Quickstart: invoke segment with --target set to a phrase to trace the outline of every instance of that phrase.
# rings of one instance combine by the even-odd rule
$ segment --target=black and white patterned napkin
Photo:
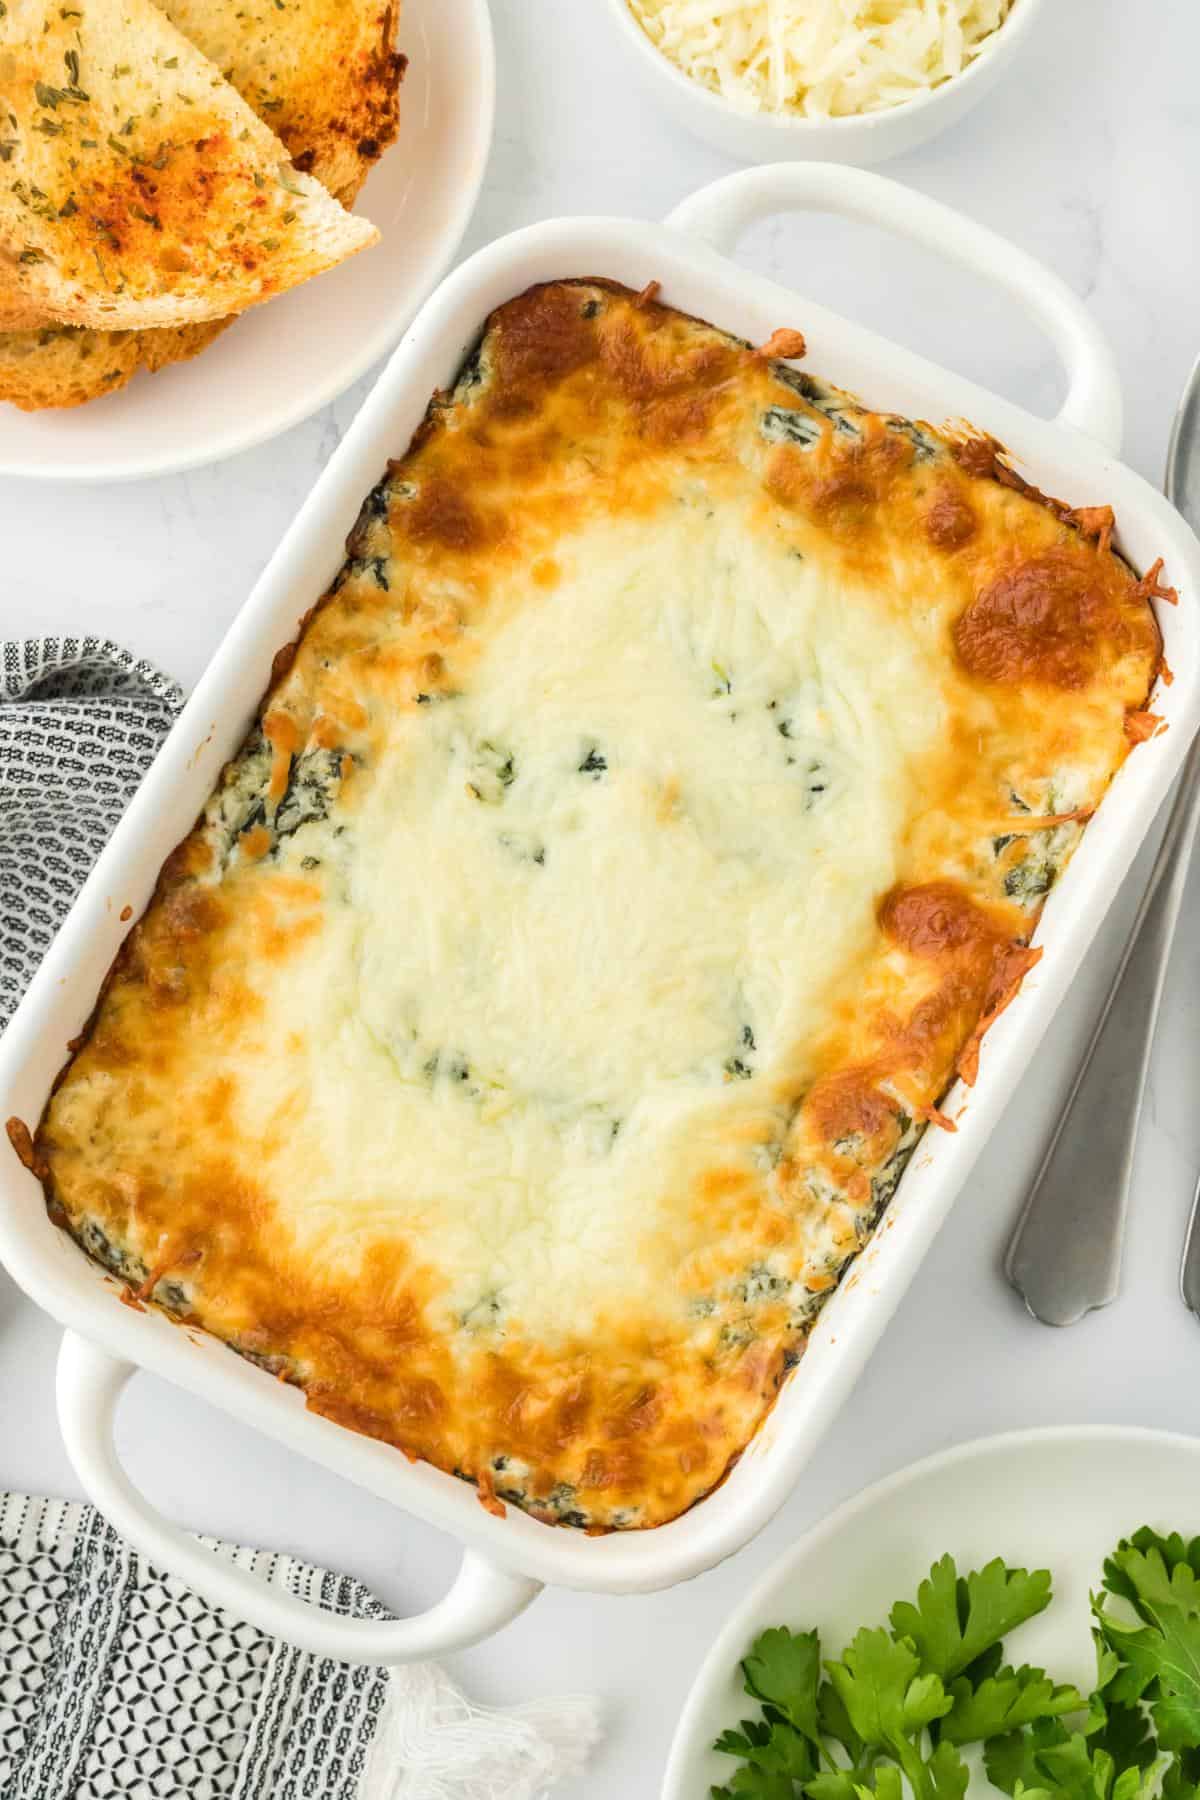
[[[183,703],[183,691],[175,682],[110,641],[88,637],[3,643],[0,658],[0,1030],[6,1023],[92,865],[128,803]]]
[[[535,1800],[581,1767],[596,1736],[595,1708],[590,1700],[567,1697],[502,1711],[472,1706],[439,1668],[428,1663],[392,1671],[341,1664],[299,1652],[210,1607],[183,1585],[148,1566],[89,1506],[6,1493],[0,1496],[0,1797],[18,1800]],[[214,1552],[333,1612],[384,1619],[389,1616],[369,1591],[351,1579],[275,1554],[205,1540]]]
[[[537,1800],[581,1767],[598,1735],[594,1701],[569,1696],[503,1711],[475,1707],[432,1663],[387,1671],[343,1665],[298,1652],[215,1609],[182,1585],[152,1569],[88,1506],[0,1494],[0,1800],[525,1800]],[[179,685],[106,639],[54,638],[0,646],[0,1032],[183,704]],[[387,1618],[378,1601],[359,1583],[280,1555],[212,1542],[212,1550],[333,1611]]]
[[[90,1507],[8,1494],[0,1504],[0,1793],[6,1796],[107,1800],[111,1796],[186,1796],[191,1800],[259,1794],[281,1800],[311,1792],[333,1800],[354,1800],[387,1694],[387,1677],[381,1670],[319,1663],[215,1612],[185,1588],[147,1568]],[[334,1611],[381,1616],[379,1604],[358,1584],[290,1561],[223,1548],[219,1550],[293,1592],[304,1592]]]

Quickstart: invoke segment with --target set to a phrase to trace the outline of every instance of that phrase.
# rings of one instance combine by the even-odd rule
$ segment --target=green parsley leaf
[[[1195,1800],[1200,1793],[1200,1752],[1189,1750],[1177,1757],[1163,1779],[1161,1800]]]
[[[856,1781],[854,1770],[838,1770],[822,1771],[807,1784],[804,1791],[810,1800],[859,1800],[860,1781]]]
[[[1111,1700],[1098,1689],[1090,1698],[1088,1715],[1083,1727],[1084,1734],[1094,1748],[1104,1749],[1112,1755],[1117,1766],[1123,1769],[1129,1767],[1148,1768],[1155,1762],[1158,1752],[1145,1709],[1137,1705],[1130,1706]]]
[[[919,1589],[916,1603],[898,1602],[890,1614],[893,1631],[912,1640],[924,1668],[947,1681],[963,1672],[1014,1628],[1045,1609],[1051,1598],[1050,1572],[1007,1568],[999,1557],[965,1578],[959,1578],[952,1557],[944,1556],[933,1568]]]
[[[1114,1758],[1104,1749],[1091,1749],[1081,1734],[1073,1733],[1062,1745],[1049,1747],[1038,1754],[1037,1762],[1051,1780],[1050,1792],[1064,1800],[1130,1800],[1153,1791],[1157,1785],[1157,1770],[1153,1768],[1143,1771],[1136,1766],[1118,1771]]]
[[[1035,1760],[1042,1771],[1052,1777],[1054,1784],[1066,1793],[1087,1794],[1090,1788],[1097,1787],[1100,1794],[1106,1793],[1111,1783],[1113,1763],[1107,1752],[1091,1753],[1086,1740],[1080,1732],[1065,1736],[1061,1743],[1048,1745],[1037,1754]]]
[[[908,1641],[892,1638],[885,1629],[861,1628],[839,1660],[827,1664],[830,1681],[842,1701],[854,1729],[866,1745],[883,1750],[902,1741],[914,1730],[947,1712],[951,1704],[937,1677],[921,1679],[918,1655]]]
[[[818,1743],[820,1735],[817,1708],[818,1688],[820,1677],[820,1647],[816,1631],[794,1633],[782,1627],[764,1631],[756,1640],[742,1664],[747,1689],[754,1697],[776,1709],[781,1716],[813,1743]]]
[[[1055,1721],[1040,1721],[1031,1730],[1014,1732],[992,1739],[986,1746],[984,1756],[985,1769],[992,1784],[1007,1794],[1013,1795],[1043,1786],[1044,1779],[1038,1766],[1037,1755],[1039,1748],[1066,1741],[1068,1733]]]
[[[738,1756],[748,1760],[754,1760],[756,1750],[770,1739],[770,1726],[763,1721],[741,1720],[738,1730],[728,1729],[714,1742],[713,1748],[721,1753]]]
[[[852,1723],[842,1698],[830,1682],[825,1681],[818,1692],[818,1716],[822,1733],[843,1746],[854,1764],[862,1764],[865,1754],[864,1742]],[[825,1800],[833,1800],[833,1796],[827,1796]]]
[[[1119,1769],[1148,1769],[1160,1753],[1151,1734],[1150,1719],[1143,1705],[1129,1705],[1114,1697],[1110,1689],[1121,1672],[1121,1663],[1106,1644],[1102,1633],[1096,1632],[1096,1687],[1088,1699],[1087,1719],[1083,1722],[1083,1733],[1094,1750],[1107,1750]]]
[[[951,1743],[942,1739],[929,1760],[929,1772],[931,1780],[931,1790],[934,1800],[964,1800],[969,1780],[969,1770]]]
[[[925,1729],[949,1710],[952,1703],[937,1675],[921,1673],[918,1655],[909,1640],[892,1637],[886,1630],[862,1628],[838,1661],[827,1662],[828,1678],[843,1703],[854,1730],[868,1747],[887,1752],[899,1763],[918,1800],[933,1800],[939,1790],[922,1753],[921,1736]]]
[[[1094,1600],[1094,1613],[1107,1645],[1124,1665],[1109,1687],[1112,1697],[1129,1703],[1144,1696],[1149,1698],[1159,1743],[1164,1750],[1175,1751],[1200,1746],[1200,1578],[1191,1560],[1198,1553],[1195,1539],[1190,1545],[1177,1535],[1165,1539],[1145,1528],[1131,1540],[1124,1540],[1103,1568],[1107,1591],[1128,1600],[1143,1625],[1133,1629]]]
[[[815,1774],[814,1752],[810,1742],[784,1720],[742,1720],[738,1730],[727,1730],[715,1742],[714,1747],[718,1752],[740,1758],[760,1768],[789,1775],[793,1781],[806,1782]]]
[[[873,1773],[873,1784],[864,1781],[854,1782],[854,1791],[856,1800],[902,1800],[903,1790],[900,1772],[893,1764],[880,1764]]]
[[[761,1633],[742,1664],[747,1691],[759,1701],[763,1714],[723,1733],[715,1747],[740,1763],[728,1785],[711,1789],[715,1800],[966,1800],[970,1774],[959,1747],[981,1742],[984,1768],[995,1788],[1017,1800],[1200,1800],[1200,1542],[1143,1531],[1121,1544],[1104,1566],[1105,1593],[1093,1596],[1096,1686],[1087,1700],[1075,1686],[1057,1684],[1040,1668],[1004,1664],[1002,1639],[1007,1632],[1043,1610],[1051,1598],[1049,1573],[1007,1568],[999,1559],[961,1578],[950,1556],[935,1564],[913,1602],[897,1602],[888,1628],[859,1630],[839,1657],[822,1663],[818,1634],[778,1628]],[[1133,1612],[1112,1611],[1109,1596]]]
[[[1131,1624],[1104,1611],[1098,1598],[1093,1596],[1093,1609],[1099,1625],[1101,1637],[1115,1670],[1102,1684],[1105,1696],[1120,1703],[1133,1705],[1142,1698],[1158,1679],[1159,1668],[1153,1631],[1138,1624]]]
[[[1124,1566],[1125,1553],[1131,1550],[1144,1553],[1157,1550],[1169,1575],[1182,1566],[1188,1566],[1195,1574],[1200,1575],[1200,1538],[1186,1540],[1178,1533],[1163,1535],[1144,1525],[1120,1544],[1117,1551],[1104,1562],[1104,1584],[1109,1590],[1133,1601],[1137,1599],[1136,1585],[1130,1578]]]
[[[1091,1744],[1082,1732],[1069,1732],[1057,1721],[1048,1720],[1037,1723],[1030,1731],[1014,1733],[988,1744],[984,1762],[989,1777],[996,1786],[1022,1800],[1032,1800],[1035,1793],[1049,1800],[1137,1800],[1156,1791],[1162,1758],[1155,1757],[1149,1765],[1134,1764],[1123,1767],[1109,1749]]]
[[[963,1677],[974,1687],[990,1677],[998,1674],[1004,1663],[1004,1644],[998,1640],[972,1662],[963,1672]]]
[[[729,1785],[710,1789],[712,1800],[794,1800],[795,1789],[790,1777],[750,1766],[737,1769]]]
[[[965,1676],[952,1683],[953,1708],[939,1726],[939,1740],[961,1745],[1002,1735],[1039,1720],[1081,1710],[1087,1704],[1075,1686],[1056,1686],[1041,1669],[1024,1666],[1017,1670],[1003,1668],[997,1675],[987,1677],[974,1688]]]

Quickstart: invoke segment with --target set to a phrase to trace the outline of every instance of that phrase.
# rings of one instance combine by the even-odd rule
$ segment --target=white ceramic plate
[[[447,267],[464,233],[481,187],[492,136],[495,95],[494,49],[487,0],[404,0],[398,44],[410,59],[402,90],[399,136],[374,169],[355,206],[381,229],[382,241],[335,270],[249,312],[198,358],[151,377],[142,372],[119,393],[76,409],[29,414],[0,405],[0,474],[52,479],[121,480],[160,475],[218,460],[255,446],[302,421],[346,389],[392,347]]]
[[[1010,1565],[1051,1569],[1055,1597],[1047,1613],[1021,1627],[1007,1645],[1012,1660],[1043,1666],[1059,1680],[1090,1688],[1095,1668],[1089,1632],[1089,1591],[1098,1586],[1103,1557],[1141,1524],[1200,1534],[1200,1439],[1123,1427],[1083,1427],[1014,1433],[977,1441],[912,1466],[865,1491],[811,1530],[757,1586],[717,1639],[687,1700],[671,1751],[661,1800],[707,1800],[712,1783],[727,1781],[737,1764],[709,1747],[721,1730],[758,1711],[743,1689],[739,1662],[759,1632],[770,1625],[820,1629],[824,1654],[837,1654],[860,1624],[883,1624],[895,1599],[911,1596],[933,1562],[949,1550],[963,1573],[1000,1554]]]

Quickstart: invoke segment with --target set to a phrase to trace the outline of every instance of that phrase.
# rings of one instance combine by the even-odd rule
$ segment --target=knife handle
[[[1180,1291],[1185,1304],[1193,1313],[1200,1315],[1200,1182],[1197,1183],[1186,1233],[1180,1273]]]
[[[1072,1325],[1089,1310],[1109,1304],[1118,1292],[1129,1185],[1143,1094],[1167,965],[1200,814],[1200,738],[1189,751],[1156,860],[1097,1025],[1008,1250],[1006,1274],[1035,1318],[1052,1325]]]

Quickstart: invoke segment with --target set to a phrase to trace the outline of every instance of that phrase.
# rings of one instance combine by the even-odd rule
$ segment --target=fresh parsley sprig
[[[1163,1789],[1172,1795],[1200,1793],[1200,1537],[1186,1542],[1178,1533],[1164,1536],[1145,1526],[1121,1543],[1104,1564],[1102,1593],[1091,1597],[1102,1676],[1098,1686],[1100,1703],[1111,1712],[1139,1708],[1147,1712],[1160,1750],[1176,1758]],[[1105,1594],[1126,1602],[1133,1619],[1115,1613],[1105,1601]]]
[[[1189,1542],[1143,1529],[1121,1543],[1104,1565],[1103,1592],[1092,1597],[1098,1678],[1090,1698],[1029,1665],[1011,1666],[1004,1661],[1004,1638],[1051,1603],[1050,1572],[1009,1568],[999,1559],[962,1577],[948,1555],[935,1564],[913,1600],[896,1602],[886,1627],[860,1629],[838,1658],[823,1659],[817,1632],[775,1627],[759,1635],[742,1665],[746,1690],[760,1705],[760,1716],[722,1734],[714,1746],[739,1764],[726,1785],[711,1789],[714,1800],[962,1800],[971,1776],[962,1748],[982,1744],[984,1767],[993,1786],[1017,1800],[1200,1800],[1200,1538]]]

